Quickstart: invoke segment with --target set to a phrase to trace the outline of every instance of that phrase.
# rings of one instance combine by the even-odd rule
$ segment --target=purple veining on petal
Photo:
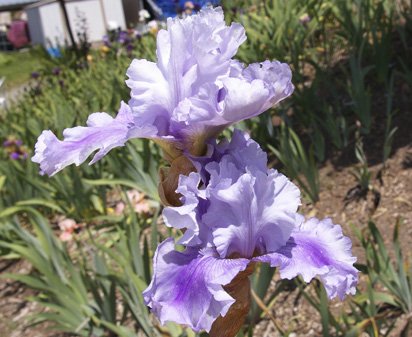
[[[173,239],[168,239],[159,245],[154,258],[154,269],[152,282],[143,294],[144,300],[163,324],[168,321],[172,321],[181,324],[189,325],[195,331],[205,330],[209,331],[213,323],[220,315],[224,316],[234,301],[232,297],[223,290],[223,285],[227,284],[241,271],[245,270],[249,263],[248,259],[237,259],[227,260],[218,258],[211,248],[201,250],[190,248],[183,252],[174,251]]]
[[[352,266],[356,259],[351,253],[351,240],[343,235],[340,225],[334,225],[330,219],[319,220],[315,218],[304,221],[302,216],[298,216],[297,218],[300,223],[292,233],[286,245],[282,247],[275,252],[255,258],[255,260],[269,263],[274,267],[280,267],[281,277],[289,279],[301,275],[305,282],[310,282],[313,277],[318,276],[324,285],[329,297],[332,298],[338,296],[341,300],[348,294],[354,294],[356,290],[357,276],[358,271]]]
[[[50,130],[43,131],[36,144],[35,156],[32,157],[32,161],[40,164],[41,173],[51,176],[71,164],[79,165],[86,160],[88,156],[97,150],[99,150],[94,156],[90,164],[99,160],[110,151],[113,147],[123,146],[126,141],[131,138],[142,137],[154,137],[158,131],[151,126],[141,127],[135,125],[134,116],[128,106],[122,102],[118,115],[114,118],[105,113],[95,113],[89,116],[87,123],[87,127],[74,127],[63,131],[64,140],[60,141]]]

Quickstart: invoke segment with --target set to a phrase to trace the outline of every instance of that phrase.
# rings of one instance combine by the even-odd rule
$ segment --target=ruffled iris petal
[[[163,136],[168,134],[170,121],[169,112],[172,106],[168,83],[164,76],[155,63],[144,60],[140,60],[134,59],[125,74],[130,78],[125,82],[131,90],[131,99],[129,102],[130,106],[135,110],[136,116],[139,119],[140,125],[154,125],[159,131],[159,136]]]
[[[234,302],[233,298],[224,291],[223,286],[231,282],[236,275],[247,267],[249,260],[245,259],[237,259],[227,260],[218,258],[211,249],[199,250],[190,248],[183,252],[175,251],[173,239],[168,239],[159,245],[154,258],[154,270],[152,282],[143,294],[145,302],[159,319],[162,324],[169,321],[187,325],[196,331],[204,330],[209,331],[213,323],[220,315],[224,316]]]
[[[173,112],[172,117],[172,133],[189,139],[197,137],[208,139],[220,133],[225,127],[243,120],[257,116],[289,96],[294,90],[291,80],[292,75],[289,66],[276,61],[272,62],[267,61],[260,64],[252,64],[234,77],[226,76],[209,83],[203,84],[193,95],[182,100]]]
[[[256,116],[275,105],[292,94],[294,87],[291,81],[292,77],[291,71],[288,65],[277,61],[267,61],[260,63],[255,63],[250,65],[235,77],[229,77],[222,80],[225,93],[224,105],[222,117],[229,122],[233,123]]]
[[[140,127],[135,125],[134,120],[134,116],[129,107],[122,102],[118,115],[114,118],[105,113],[95,113],[90,115],[87,122],[87,127],[76,127],[63,130],[64,141],[60,141],[51,131],[47,130],[42,133],[38,139],[35,148],[35,154],[32,159],[32,161],[40,164],[41,173],[51,176],[69,165],[74,164],[79,165],[86,160],[89,155],[98,150],[90,164],[94,163],[99,160],[111,150],[115,147],[122,146],[128,139],[138,137],[151,137],[157,133],[157,129],[152,126]]]
[[[146,60],[134,60],[127,71],[128,80],[126,82],[131,90],[131,98],[130,105],[134,108],[143,122],[154,124],[159,130],[159,136],[189,137],[193,135],[212,133],[207,128],[206,122],[214,118],[209,127],[216,125],[224,125],[228,123],[216,115],[216,99],[210,103],[210,89],[217,93],[215,82],[218,77],[228,75],[232,58],[236,53],[240,45],[246,39],[244,29],[241,25],[235,23],[230,26],[225,24],[222,8],[209,8],[184,19],[167,19],[167,30],[161,30],[157,36],[157,62],[153,63]],[[174,122],[174,127],[169,131],[169,122]],[[208,104],[213,104],[213,109],[209,109]],[[189,112],[191,116],[189,121]]]
[[[218,144],[216,148],[216,152],[220,153],[220,156],[227,155],[232,157],[234,162],[236,163],[236,167],[240,170],[252,170],[252,166],[263,172],[267,170],[267,154],[262,150],[260,146],[257,142],[250,138],[249,134],[238,129],[235,129],[233,133],[232,137],[230,141],[224,140]]]
[[[126,140],[132,137],[153,137],[165,149],[169,147],[179,151],[183,150],[195,155],[203,155],[205,148],[204,143],[217,135],[227,127],[242,120],[256,116],[268,109],[292,93],[291,72],[288,65],[273,61],[253,64],[245,68],[241,63],[232,59],[240,46],[246,39],[244,27],[236,23],[226,26],[222,8],[207,8],[197,14],[183,19],[167,19],[167,30],[160,30],[157,36],[157,61],[133,60],[127,71],[127,84],[131,90],[130,109],[122,108],[128,116],[125,121],[118,116],[114,119],[105,114],[91,114],[87,128],[79,127],[65,130],[63,142],[59,141],[51,131],[46,131],[40,136],[34,161],[41,164],[41,171],[51,176],[69,164],[82,162],[95,150],[100,149],[92,162],[98,160],[113,147],[123,145]]]
[[[209,190],[209,197],[210,205],[207,212],[202,219],[212,230],[215,246],[221,257],[228,257],[235,253],[248,258],[257,253],[262,254],[275,251],[286,243],[295,225],[295,213],[300,203],[300,194],[298,188],[284,176],[276,171],[271,170],[267,173],[259,171],[243,174],[227,188],[228,179]],[[232,173],[237,171],[232,168]]]
[[[183,235],[177,243],[188,246],[200,245],[202,242],[200,235],[203,239],[207,233],[203,233],[209,228],[202,228],[199,224],[202,213],[202,205],[205,201],[204,191],[199,190],[200,178],[200,174],[192,172],[187,176],[181,175],[179,179],[179,186],[176,192],[181,194],[182,206],[174,207],[166,207],[163,212],[164,221],[167,226],[179,229],[186,229]]]
[[[219,181],[223,177],[229,177],[234,178],[232,175],[233,171],[229,171],[229,163],[235,166],[235,170],[243,173],[247,171],[259,170],[263,172],[267,171],[267,154],[260,148],[259,144],[252,139],[247,133],[235,128],[230,141],[224,139],[217,145],[215,140],[209,142],[207,149],[207,153],[201,157],[189,156],[192,162],[201,176],[204,183],[209,185],[214,185],[210,180],[211,174],[216,176]]]
[[[268,109],[292,93],[291,72],[288,65],[276,61],[253,64],[246,68],[239,62],[232,60],[241,44],[246,40],[245,31],[241,25],[236,23],[226,26],[222,8],[207,8],[197,14],[183,19],[167,19],[167,30],[161,30],[157,36],[157,63],[144,60],[134,60],[126,73],[129,78],[126,82],[131,90],[131,99],[129,103],[141,120],[141,126],[145,123],[152,124],[159,130],[158,137],[168,136],[179,140],[182,147],[191,149],[190,143],[203,142],[218,135],[223,129],[232,124],[257,115]]]
[[[302,222],[293,232],[287,243],[276,252],[254,258],[254,260],[269,263],[274,267],[279,267],[282,278],[292,279],[300,274],[305,282],[309,282],[317,275],[325,287],[329,298],[333,298],[337,296],[342,299],[348,294],[355,294],[358,272],[353,264],[357,259],[351,255],[351,240],[343,235],[340,225],[334,225],[330,219],[319,220],[314,217],[306,221],[300,220]]]
[[[176,192],[182,194],[181,201],[182,205],[177,207],[166,207],[163,212],[166,225],[180,229],[187,229],[177,243],[189,246],[197,245],[210,239],[211,235],[210,228],[203,223],[202,217],[206,212],[210,204],[208,194],[213,190],[230,188],[238,179],[239,177],[247,171],[261,171],[266,172],[267,157],[256,142],[251,139],[248,134],[239,130],[235,130],[230,142],[224,140],[217,145],[215,144],[209,146],[210,154],[208,157],[192,157],[193,161],[198,169],[200,173],[192,173],[187,176],[180,175],[178,190],[177,188]],[[291,188],[295,196],[291,198],[280,198],[276,201],[279,210],[289,210],[297,208],[293,205],[289,206],[281,206],[285,199],[292,200],[299,199],[299,192],[293,185],[286,185]],[[286,191],[281,185],[289,181],[285,177],[280,175],[276,178],[278,181],[278,191],[284,190],[282,196],[287,196]],[[289,215],[285,217],[289,220]]]

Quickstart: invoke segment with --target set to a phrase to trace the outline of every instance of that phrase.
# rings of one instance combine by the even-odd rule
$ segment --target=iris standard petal
[[[224,19],[223,10],[219,7],[215,8],[207,8],[194,15],[181,19],[177,18],[173,19],[169,18],[167,22],[167,31],[160,31],[160,41],[158,38],[157,50],[158,64],[168,79],[174,81],[177,77],[173,75],[183,76],[196,64],[196,77],[192,78],[191,88],[196,92],[201,85],[215,81],[217,77],[227,75],[229,71],[231,59],[236,53],[239,47],[246,39],[245,30],[240,24],[232,23],[231,26],[227,26]],[[184,82],[171,83],[174,91],[178,95],[183,92],[178,88],[182,85],[189,89],[189,85]]]
[[[159,136],[171,136],[182,139],[183,143],[188,143],[197,135],[205,140],[218,134],[228,123],[218,116],[217,95],[219,89],[215,84],[217,77],[228,76],[232,62],[231,58],[235,55],[239,46],[246,38],[244,28],[239,24],[234,23],[230,26],[225,25],[222,8],[209,8],[201,11],[197,14],[183,19],[167,19],[167,30],[161,30],[157,37],[157,62],[153,63],[146,60],[134,60],[127,71],[129,79],[125,82],[130,87],[132,99],[129,103],[143,123],[155,125],[159,131]],[[211,95],[217,97],[212,100]]]
[[[207,145],[207,151],[205,155],[201,157],[189,156],[193,164],[200,174],[205,185],[213,185],[222,180],[222,177],[230,177],[234,180],[233,170],[229,170],[229,164],[234,165],[235,171],[241,174],[250,171],[258,170],[266,172],[267,168],[267,154],[260,148],[259,144],[252,139],[247,133],[238,129],[235,129],[230,140],[224,138],[217,145],[215,139],[211,140]],[[216,177],[215,181],[210,180],[211,175]],[[236,176],[240,175],[237,173]]]
[[[254,80],[250,82],[240,78],[227,78],[223,80],[224,93],[225,92],[224,106],[222,114],[223,118],[229,122],[227,123],[234,123],[257,115],[266,110],[265,107],[270,99],[271,95],[269,88],[266,88],[264,82],[260,80]]]
[[[202,223],[202,218],[210,204],[207,194],[213,189],[226,189],[236,182],[240,176],[246,172],[262,171],[266,173],[267,155],[261,149],[257,143],[251,139],[248,134],[239,130],[235,130],[230,141],[224,140],[217,145],[209,144],[210,153],[208,157],[192,157],[199,173],[192,172],[187,176],[181,175],[176,193],[181,195],[180,201],[182,205],[177,207],[166,207],[163,212],[166,225],[180,229],[186,229],[178,243],[188,246],[198,245],[210,237],[210,228]],[[299,191],[292,185],[288,185],[285,189],[280,185],[285,185],[288,181],[286,177],[279,175],[277,179],[278,192],[282,191],[283,198],[278,198],[276,202],[279,210],[293,211],[297,206],[282,205],[286,199],[294,201],[299,198]],[[290,191],[296,195],[291,197],[287,196],[288,187],[293,189]],[[269,219],[264,211],[262,215]]]
[[[276,171],[270,169],[269,173],[258,171],[242,174],[239,179],[228,187],[224,184],[217,184],[208,190],[208,194],[210,205],[202,219],[211,229],[215,246],[221,257],[228,257],[235,253],[243,257],[250,258],[256,253],[262,254],[275,251],[286,243],[295,225],[295,213],[300,203],[300,193],[297,187],[284,176]]]
[[[181,101],[173,112],[171,119],[171,133],[182,140],[182,142],[187,144],[186,148],[190,148],[190,144],[200,138],[203,143],[209,139],[215,137],[230,123],[222,118],[219,114],[220,109],[218,99],[219,89],[214,83],[209,83],[199,88],[198,92],[192,96]]]
[[[134,60],[126,73],[130,79],[125,82],[131,89],[131,95],[137,107],[144,111],[166,110],[170,116],[181,101],[197,94],[201,86],[208,83],[214,83],[217,77],[227,75],[229,71],[231,59],[236,53],[239,46],[246,39],[243,27],[235,23],[230,26],[226,26],[221,8],[209,8],[201,11],[197,14],[183,19],[177,18],[173,19],[169,18],[167,22],[167,30],[161,30],[157,37],[157,63],[150,62],[145,60]]]
[[[269,263],[274,267],[279,267],[282,278],[292,279],[300,274],[306,283],[318,275],[325,288],[330,299],[337,296],[342,299],[348,294],[355,294],[358,275],[358,271],[353,265],[356,260],[351,253],[351,240],[343,235],[340,225],[334,225],[330,219],[319,220],[314,217],[304,222],[303,217],[299,216],[298,222],[301,222],[293,232],[287,243],[276,252],[255,258],[254,260]]]
[[[168,239],[159,245],[154,258],[154,267],[153,278],[148,288],[144,291],[143,296],[146,303],[163,324],[168,321],[188,325],[195,331],[205,330],[209,331],[213,323],[220,315],[224,316],[234,302],[233,298],[224,291],[223,286],[229,284],[238,273],[246,269],[249,259],[219,259],[212,249],[198,250],[194,248],[190,248],[183,252],[179,252],[174,249],[173,239]]]
[[[218,7],[216,8],[211,8],[201,11],[199,17],[193,27],[194,55],[199,66],[199,73],[203,79],[201,83],[213,81],[219,76],[227,73],[231,62],[231,58],[235,56],[239,47],[246,39],[245,31],[242,25],[233,22],[230,26],[226,26],[222,9]]]
[[[235,77],[230,77],[222,79],[223,86],[225,93],[224,105],[222,115],[224,119],[233,123],[256,116],[275,105],[292,94],[294,87],[292,83],[292,74],[288,65],[277,61],[264,61],[266,62],[252,64],[243,70],[242,74]]]
[[[202,137],[206,140],[219,134],[225,127],[243,120],[257,116],[290,95],[293,91],[293,86],[291,82],[291,73],[288,65],[277,62],[264,62],[262,68],[253,71],[246,67],[242,74],[233,77],[227,76],[218,78],[213,82],[204,84],[198,88],[197,92],[181,101],[172,114],[171,132],[176,135],[180,133],[182,138],[192,139],[198,137]],[[285,69],[289,69],[288,73]]]
[[[155,63],[144,60],[140,60],[134,59],[127,70],[126,75],[130,78],[125,82],[131,90],[131,99],[129,103],[134,110],[139,119],[141,125],[154,125],[159,131],[159,136],[167,135],[169,132],[169,126],[170,120],[169,111],[173,108],[170,95],[168,83],[164,76]]]
[[[236,23],[226,26],[222,8],[210,8],[201,10],[198,14],[181,19],[167,19],[167,30],[161,30],[157,36],[157,63],[144,60],[134,60],[126,73],[130,77],[126,82],[131,89],[132,98],[129,103],[134,111],[144,123],[152,123],[159,131],[159,137],[169,136],[179,140],[181,148],[186,149],[197,155],[204,150],[204,146],[198,145],[216,136],[229,125],[260,114],[291,94],[293,90],[291,79],[291,72],[288,65],[275,61],[252,64],[246,68],[239,62],[232,60],[241,44],[246,40],[245,31],[241,25]]]
[[[74,127],[63,131],[64,140],[60,141],[52,132],[48,130],[44,131],[39,137],[35,147],[35,154],[32,158],[32,161],[40,164],[41,173],[51,176],[71,164],[79,165],[86,160],[89,155],[98,150],[90,164],[99,160],[110,151],[113,147],[123,146],[129,138],[142,137],[151,137],[157,134],[157,129],[152,126],[138,127],[134,122],[134,116],[128,105],[122,102],[118,115],[114,118],[105,113],[95,113],[90,115],[87,122],[87,127]]]
[[[230,155],[234,160],[238,169],[246,171],[247,170],[252,170],[252,167],[254,167],[258,170],[265,172],[267,168],[267,154],[263,151],[258,143],[252,139],[250,137],[248,133],[240,130],[239,129],[235,129],[232,135],[230,142],[224,140],[217,145],[217,151],[222,155]]]

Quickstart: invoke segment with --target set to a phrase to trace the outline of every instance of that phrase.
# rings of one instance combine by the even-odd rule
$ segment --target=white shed
[[[84,25],[87,29],[88,38],[90,42],[101,41],[103,35],[105,35],[109,24],[116,23],[121,29],[125,29],[126,25],[122,2],[122,0],[65,0],[65,4],[68,17],[73,34],[76,41],[78,40],[78,33],[83,33]],[[64,16],[59,3],[55,0],[42,0],[25,8],[27,16],[31,40],[33,44],[41,44],[46,47],[61,45],[69,41],[69,35],[66,28]],[[82,22],[85,21],[85,26]]]

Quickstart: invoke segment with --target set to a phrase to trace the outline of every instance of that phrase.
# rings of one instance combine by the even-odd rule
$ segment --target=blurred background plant
[[[162,160],[158,148],[144,140],[133,140],[92,166],[71,167],[50,178],[39,176],[37,165],[30,161],[35,141],[43,129],[51,129],[61,135],[63,128],[83,124],[91,111],[116,112],[121,100],[128,100],[128,90],[124,83],[126,70],[132,58],[155,59],[155,36],[160,26],[150,25],[144,35],[133,30],[108,32],[98,48],[84,48],[81,56],[63,47],[60,58],[51,57],[42,49],[33,49],[30,54],[42,61],[42,66],[33,72],[26,88],[15,103],[0,111],[0,254],[6,266],[25,259],[31,267],[28,273],[4,273],[3,278],[15,280],[34,290],[30,300],[38,303],[44,308],[31,318],[30,324],[53,322],[53,329],[80,336],[197,336],[191,330],[172,324],[161,328],[143,304],[141,293],[151,279],[151,261],[156,245],[167,235],[180,235],[163,226],[157,194],[157,176]],[[348,189],[341,206],[364,199],[371,191],[377,208],[390,157],[397,148],[410,144],[412,72],[411,46],[412,32],[411,4],[400,0],[351,0],[345,1],[319,0],[243,0],[221,1],[228,21],[237,21],[245,26],[248,38],[236,57],[245,62],[268,59],[277,59],[291,64],[296,92],[277,108],[238,126],[247,130],[270,154],[270,163],[299,183],[304,195],[304,206],[315,207],[325,182],[318,170],[329,162],[337,170],[343,163],[351,167],[356,187]],[[288,294],[295,293],[318,312],[320,327],[316,332],[326,336],[408,336],[411,328],[412,295],[410,261],[405,258],[399,243],[400,221],[393,214],[395,232],[391,246],[371,220],[366,227],[353,229],[358,238],[359,268],[362,275],[358,294],[336,309],[327,303],[325,293],[320,285],[305,287],[300,282],[277,281],[273,270],[261,265],[252,280],[254,300],[247,323],[239,336],[264,336],[259,324],[270,320],[279,336],[292,336],[291,325],[279,319],[275,308]],[[381,167],[375,179],[371,165],[379,163]]]

